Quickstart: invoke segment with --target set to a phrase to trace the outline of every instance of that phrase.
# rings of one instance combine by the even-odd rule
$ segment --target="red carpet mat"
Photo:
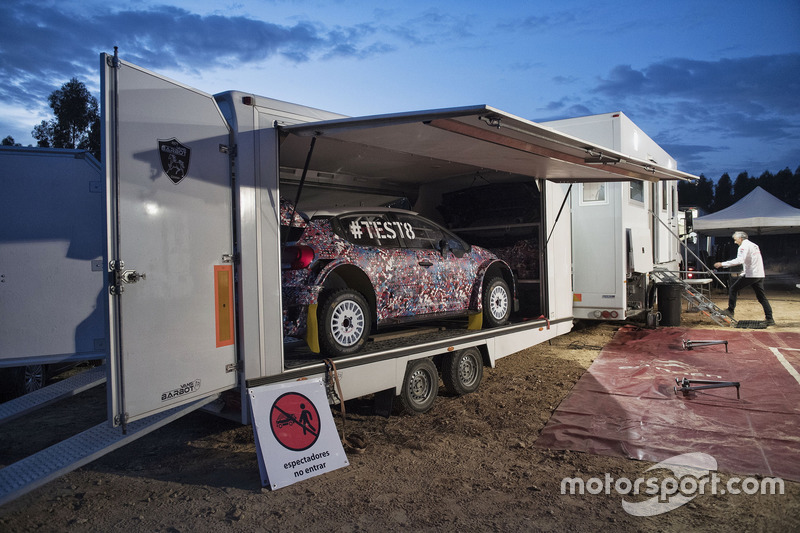
[[[672,328],[648,330],[622,327],[551,417],[536,444],[543,448],[564,449],[658,462],[682,453],[701,452],[715,457],[720,472],[777,477],[800,481],[800,343],[800,334],[768,331],[750,332]],[[691,392],[688,397],[674,391],[677,378],[740,382],[740,400],[732,387]],[[728,353],[722,344],[684,349],[684,340],[728,340]]]

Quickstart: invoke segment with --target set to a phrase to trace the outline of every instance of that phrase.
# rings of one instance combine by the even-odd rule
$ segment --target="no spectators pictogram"
[[[297,451],[306,450],[316,442],[320,434],[320,420],[318,412],[313,403],[304,395],[294,392],[288,392],[278,397],[273,404],[270,413],[270,426],[274,436],[281,445],[290,450]]]

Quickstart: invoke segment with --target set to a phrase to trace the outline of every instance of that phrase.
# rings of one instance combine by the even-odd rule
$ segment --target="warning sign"
[[[276,489],[292,484],[297,481],[325,473],[349,465],[338,434],[328,402],[323,379],[317,379],[252,388],[248,390],[261,477],[264,485]]]
[[[318,412],[312,401],[303,395],[295,392],[289,392],[280,396],[273,404],[270,417],[271,423],[271,428],[276,440],[287,449],[295,451],[303,451],[312,446],[318,440],[320,429]]]

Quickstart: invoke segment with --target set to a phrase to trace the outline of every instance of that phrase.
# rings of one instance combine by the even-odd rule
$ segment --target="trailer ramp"
[[[14,499],[127,444],[167,424],[216,400],[220,395],[215,394],[188,404],[179,406],[163,412],[138,420],[127,425],[127,431],[124,435],[120,428],[113,428],[106,422],[96,426],[8,466],[0,470],[0,506]]]
[[[705,315],[713,320],[717,325],[724,326],[736,325],[736,320],[727,315],[711,300],[701,293],[699,289],[685,282],[677,272],[656,269],[651,274],[653,279],[658,283],[676,284],[681,286],[681,296]]]
[[[106,369],[105,365],[91,368],[80,373],[9,401],[0,404],[0,425],[27,414],[35,410],[78,394],[106,382]]]

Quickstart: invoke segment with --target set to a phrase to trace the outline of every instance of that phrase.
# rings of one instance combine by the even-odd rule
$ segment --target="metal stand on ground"
[[[690,392],[701,390],[728,387],[736,387],[737,399],[740,399],[739,388],[741,387],[739,382],[722,381],[702,380],[683,378],[676,378],[676,383],[679,385],[674,388],[675,393],[682,392],[684,396],[688,396]],[[703,385],[693,386],[694,383],[698,383]]]
[[[687,350],[691,350],[696,347],[701,347],[720,344],[724,344],[726,353],[728,352],[728,340],[683,340],[683,347]]]

